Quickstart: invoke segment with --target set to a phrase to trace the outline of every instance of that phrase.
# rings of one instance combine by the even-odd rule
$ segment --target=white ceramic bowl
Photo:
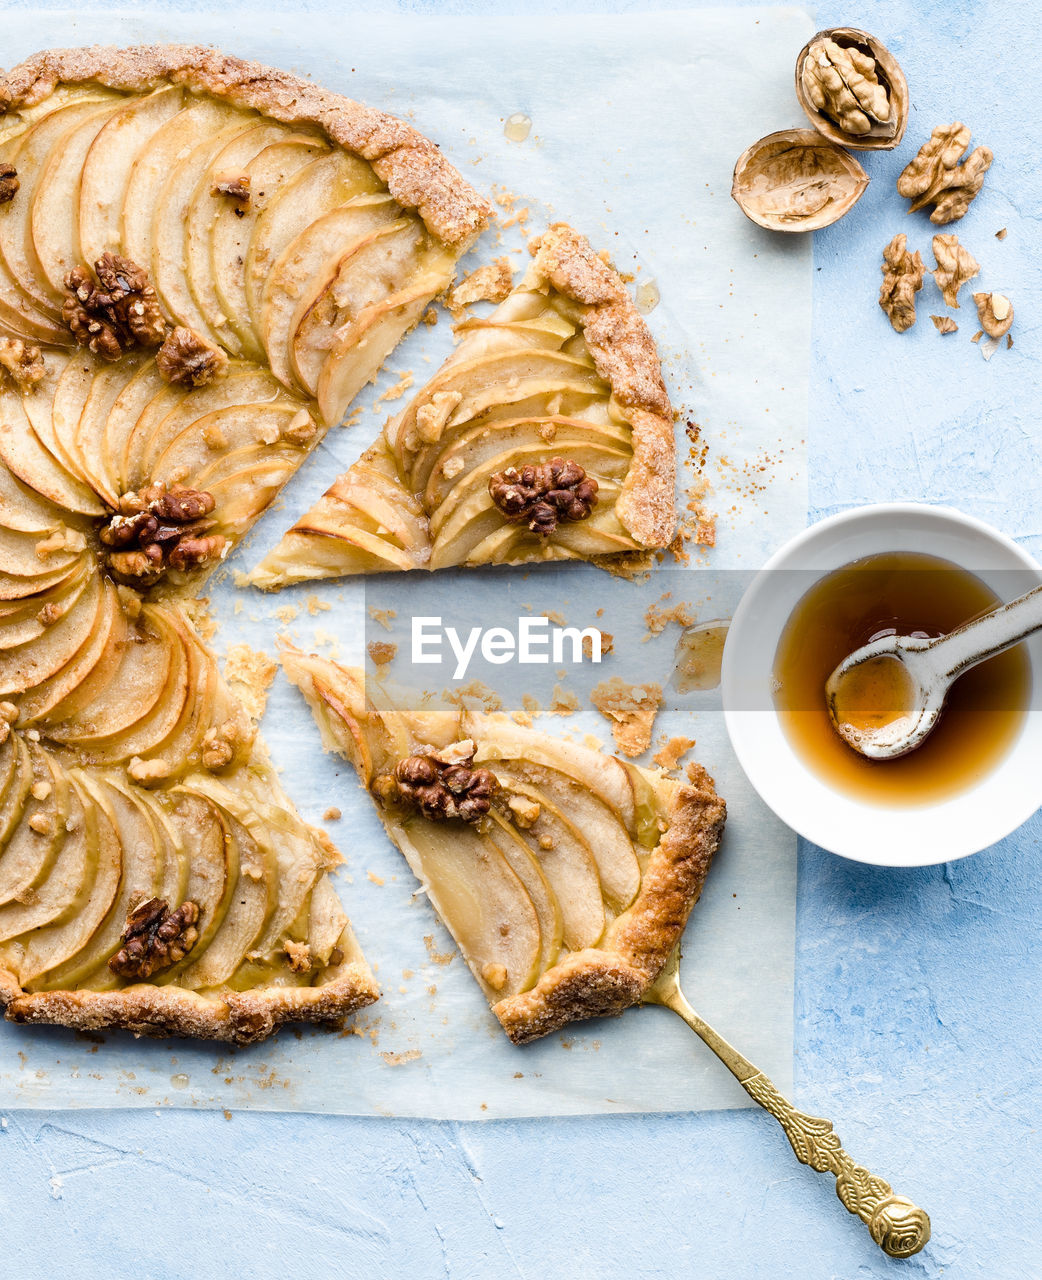
[[[753,787],[779,817],[809,841],[850,859],[886,866],[920,866],[959,858],[984,849],[1017,828],[1042,805],[1042,712],[1028,709],[1021,731],[1004,758],[976,785],[942,801],[916,806],[869,803],[835,790],[798,757],[780,723],[771,694],[772,671],[779,637],[795,605],[816,579],[859,558],[884,552],[913,551],[945,558],[976,574],[1005,600],[1038,584],[1039,564],[1006,535],[952,508],[900,503],[869,506],[838,514],[810,527],[775,553],[750,585],[735,612],[722,659],[722,690],[726,724],[734,750]],[[1033,681],[1042,669],[1042,636],[1028,641]]]

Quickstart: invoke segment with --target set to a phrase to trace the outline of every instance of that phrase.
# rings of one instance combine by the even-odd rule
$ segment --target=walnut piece
[[[227,545],[224,535],[208,533],[216,522],[207,518],[214,509],[215,501],[211,494],[174,485],[156,484],[136,492],[131,491],[121,497],[119,510],[100,531],[100,540],[109,551],[106,560],[116,579],[142,586],[153,585],[168,568],[185,572],[224,557]]]
[[[935,280],[943,295],[946,305],[958,309],[958,292],[962,285],[979,273],[979,264],[966,248],[960,244],[956,234],[939,234],[933,236],[932,245],[937,267],[933,273]]]
[[[288,940],[284,948],[290,970],[295,973],[306,973],[311,969],[313,961],[309,944]]]
[[[545,537],[552,534],[559,523],[580,521],[588,518],[597,502],[598,484],[577,463],[556,457],[545,463],[525,466],[519,470],[512,467],[492,475],[488,483],[489,495],[509,523],[526,523],[531,531]]]
[[[234,174],[218,174],[211,191],[213,195],[226,197],[234,201],[235,206],[234,211],[238,217],[243,217],[250,206],[251,194],[251,179],[249,174],[242,173]]]
[[[122,946],[107,964],[111,971],[121,977],[133,981],[146,981],[156,972],[179,962],[190,952],[199,936],[195,926],[199,918],[199,909],[196,903],[187,900],[172,913],[163,899],[151,898],[130,910],[121,940]]]
[[[949,334],[958,331],[958,325],[951,317],[931,315],[930,318],[938,332],[942,334]]]
[[[1013,308],[1008,298],[1003,294],[981,292],[973,294],[973,299],[976,304],[979,322],[983,330],[989,337],[1000,338],[1008,333],[1014,318]]]
[[[880,289],[879,305],[886,312],[895,331],[904,332],[915,323],[915,293],[922,289],[924,266],[919,252],[907,253],[905,234],[899,232],[883,250],[883,268],[884,282]]]
[[[440,751],[409,756],[398,762],[392,779],[380,780],[383,784],[380,791],[384,798],[403,800],[415,805],[426,818],[437,821],[457,818],[467,822],[477,822],[489,812],[492,798],[500,786],[495,776],[489,769],[473,769],[475,744],[467,740]]]
[[[79,344],[101,358],[110,361],[118,360],[125,351],[136,346],[155,347],[162,343],[167,328],[156,294],[146,271],[128,259],[107,252],[95,262],[96,280],[86,267],[76,266],[65,277],[66,296],[61,316]]]
[[[0,205],[11,202],[19,189],[20,184],[15,167],[8,162],[0,161]]]
[[[897,189],[900,195],[911,200],[910,212],[915,212],[931,204],[935,206],[929,218],[934,224],[945,224],[962,218],[981,188],[985,174],[993,161],[993,153],[986,147],[978,146],[960,166],[959,162],[969,146],[972,131],[960,122],[934,129],[929,140],[898,176]]]
[[[42,380],[46,372],[43,356],[38,346],[30,345],[20,339],[0,337],[0,385],[9,380],[22,393],[31,392]]]
[[[845,132],[855,136],[867,134],[875,124],[886,124],[890,117],[891,106],[886,86],[879,79],[877,63],[871,55],[854,46],[841,46],[831,39],[826,38],[812,44],[804,62],[802,74],[803,89],[812,105],[835,123]]]
[[[190,328],[177,326],[167,335],[156,356],[156,366],[163,379],[169,383],[190,388],[202,387],[211,384],[226,373],[229,361],[225,352]]]

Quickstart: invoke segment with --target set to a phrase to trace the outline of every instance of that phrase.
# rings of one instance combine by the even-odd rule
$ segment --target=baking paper
[[[209,590],[219,649],[241,641],[273,654],[279,632],[310,649],[361,662],[365,640],[379,636],[407,647],[410,615],[451,602],[487,624],[545,611],[585,625],[595,604],[617,650],[601,671],[569,671],[561,686],[582,699],[582,713],[536,721],[549,732],[611,736],[585,695],[596,678],[668,681],[678,623],[650,636],[646,610],[684,604],[701,619],[724,615],[747,573],[804,524],[811,262],[808,239],[767,234],[746,221],[728,195],[734,159],[756,136],[801,123],[791,84],[793,58],[813,28],[803,11],[773,8],[526,20],[266,14],[244,6],[221,15],[48,13],[47,38],[54,44],[200,41],[313,76],[317,82],[407,117],[438,142],[471,182],[499,196],[498,215],[513,224],[488,233],[464,270],[509,250],[523,266],[523,240],[551,219],[565,219],[586,233],[639,286],[653,280],[662,299],[648,317],[661,350],[678,420],[678,457],[685,461],[707,446],[708,504],[718,512],[717,547],[639,584],[620,582],[587,565],[321,584],[269,597],[234,585],[234,571],[250,568],[376,434],[409,377],[420,386],[451,346],[448,317],[411,335],[364,397],[356,425],[332,431]],[[289,793],[314,823],[334,804],[344,816],[325,825],[348,859],[337,881],[384,997],[337,1032],[290,1029],[250,1049],[0,1025],[0,1107],[196,1106],[455,1118],[709,1109],[749,1105],[745,1094],[675,1016],[655,1007],[576,1027],[521,1050],[511,1047],[345,764],[325,756],[303,700],[278,676],[262,727]],[[728,835],[684,941],[683,981],[693,1005],[785,1090],[791,1086],[795,839],[755,798],[730,751],[714,694],[668,694],[656,731],[691,736],[729,806]],[[5,13],[3,59],[11,64],[38,48],[39,22],[32,13]],[[472,669],[515,705],[519,673]],[[532,668],[530,689],[544,706],[551,703],[557,671]],[[532,119],[527,140],[508,141],[503,122],[516,112]],[[432,668],[431,684],[453,686],[450,667]],[[387,632],[368,610],[395,608]]]

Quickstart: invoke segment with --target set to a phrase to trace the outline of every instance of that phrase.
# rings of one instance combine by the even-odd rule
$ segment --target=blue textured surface
[[[1042,1113],[1037,986],[1042,900],[1038,872],[1042,824],[1037,817],[1015,836],[974,859],[921,871],[899,872],[852,866],[808,846],[801,850],[797,956],[796,1101],[834,1119],[849,1151],[930,1209],[935,1236],[925,1253],[907,1263],[888,1263],[837,1204],[829,1181],[795,1164],[774,1123],[756,1112],[463,1125],[249,1114],[11,1113],[0,1133],[1,1275],[107,1277],[132,1271],[146,1277],[310,1275],[596,1277],[673,1276],[821,1280],[898,1276],[1018,1280],[1042,1273],[1039,1213],[1042,1167],[1037,1117]],[[916,103],[909,144],[943,121],[963,118],[998,157],[979,201],[958,230],[985,266],[984,287],[1008,290],[1017,306],[1016,347],[986,364],[966,339],[976,326],[967,312],[958,335],[941,339],[926,318],[940,300],[928,284],[915,331],[898,338],[874,305],[879,249],[900,228],[929,256],[929,223],[904,216],[890,184],[911,148],[865,162],[875,180],[853,216],[818,237],[811,442],[812,517],[864,501],[896,497],[946,501],[978,512],[1041,551],[1039,429],[1035,423],[1039,189],[1036,70],[1042,51],[1034,4],[892,2],[819,5],[820,25],[855,23],[884,37],[907,71]],[[517,4],[421,0],[401,10],[509,11]],[[554,11],[553,0],[539,0],[527,12]],[[691,122],[691,145],[711,122]]]

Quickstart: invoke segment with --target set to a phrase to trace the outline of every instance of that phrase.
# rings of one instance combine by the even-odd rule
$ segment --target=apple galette
[[[640,1001],[675,947],[699,893],[724,825],[725,807],[704,770],[692,765],[684,783],[597,751],[518,725],[506,715],[410,709],[362,672],[285,647],[282,666],[310,703],[327,748],[348,758],[369,790],[388,834],[407,860],[452,935],[510,1039],[522,1044],[579,1019],[618,1013]]]
[[[619,276],[571,228],[558,223],[532,244],[533,258],[522,281],[488,318],[467,318],[457,328],[462,340],[443,366],[354,466],[341,476],[252,573],[251,581],[265,589],[309,579],[410,569],[596,558],[665,547],[673,537],[675,445],[672,414],[653,340]]]
[[[0,78],[0,884],[0,1002],[12,1020],[254,1041],[288,1019],[331,1020],[375,999],[376,989],[327,874],[339,855],[292,810],[247,716],[190,621],[190,600],[432,298],[448,286],[456,260],[484,224],[489,208],[428,141],[405,124],[293,77],[202,48],[63,50],[39,55]]]

